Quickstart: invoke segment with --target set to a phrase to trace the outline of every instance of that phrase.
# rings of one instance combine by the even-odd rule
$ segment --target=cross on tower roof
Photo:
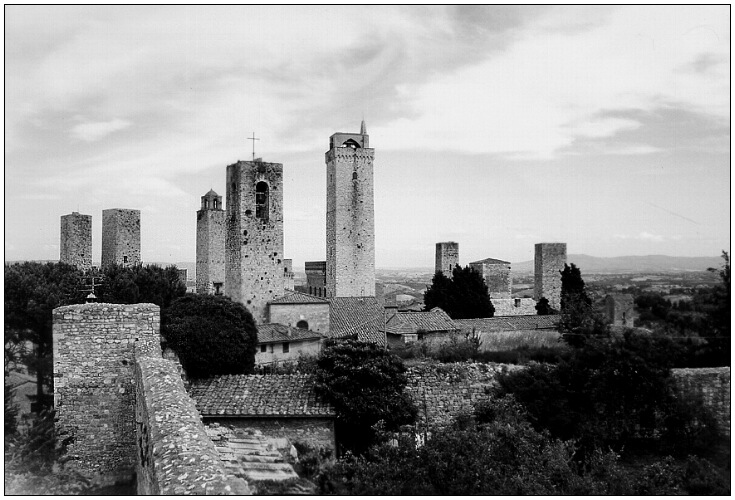
[[[251,140],[253,141],[252,146],[253,144],[252,151],[252,157],[254,162],[255,160],[255,141],[257,140],[261,140],[258,138],[256,138],[254,132],[252,137],[248,137],[247,140]]]

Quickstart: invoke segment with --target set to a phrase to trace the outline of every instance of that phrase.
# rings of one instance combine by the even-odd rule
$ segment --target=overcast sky
[[[256,155],[284,165],[285,253],[299,269],[305,260],[325,260],[326,170],[324,156],[332,132],[357,132],[364,115],[375,156],[376,266],[433,267],[435,242],[459,241],[461,264],[489,257],[517,262],[532,259],[534,242],[567,242],[568,252],[603,256],[641,255],[716,256],[730,245],[730,10],[728,6],[514,7],[142,7],[118,6],[96,7],[5,6],[5,259],[59,259],[60,216],[76,211],[93,216],[93,261],[101,259],[101,210],[108,208],[141,209],[143,261],[195,261],[196,216],[201,196],[211,188],[224,196],[226,165],[251,158],[251,133],[257,134]]]

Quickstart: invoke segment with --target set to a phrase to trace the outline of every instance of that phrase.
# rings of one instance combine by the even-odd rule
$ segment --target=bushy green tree
[[[464,267],[454,266],[451,279],[439,271],[434,275],[431,286],[427,288],[424,297],[425,310],[429,311],[435,307],[440,307],[453,319],[493,317],[495,311],[488,294],[488,289],[481,274],[469,266]]]
[[[186,294],[186,284],[181,282],[176,266],[163,267],[153,264],[149,265],[123,266],[118,263],[104,267],[102,284],[95,292],[100,302],[130,304],[139,303],[153,303],[165,310],[174,300]]]
[[[222,374],[244,374],[253,372],[257,340],[257,329],[251,313],[241,304],[222,296],[202,295],[189,294],[173,301],[170,306],[163,311],[161,329],[165,344],[177,353],[182,364],[188,375],[194,378],[199,378]]]
[[[337,437],[342,447],[360,454],[375,442],[376,435],[373,427],[381,421],[387,430],[397,430],[399,426],[412,423],[416,418],[417,410],[410,397],[404,391],[408,381],[405,373],[406,369],[399,358],[374,344],[345,339],[346,340],[328,340],[318,360],[315,375],[317,392],[334,406],[337,413]]]
[[[581,276],[581,271],[572,262],[571,266],[565,264],[564,269],[561,273],[560,330],[563,334],[563,338],[571,345],[579,347],[584,344],[588,338],[593,337],[607,336],[609,329],[601,314],[593,309],[591,300],[585,291],[585,284]]]
[[[44,393],[43,386],[52,387],[52,312],[56,307],[84,302],[83,281],[83,273],[73,266],[62,263],[23,262],[5,266],[4,300],[6,356],[19,354],[21,359],[14,360],[26,366],[31,373],[35,373],[37,377],[37,401],[43,407],[49,407],[51,403],[50,395]],[[30,341],[34,347],[29,351],[14,348],[23,345]]]
[[[550,315],[557,314],[556,310],[550,306],[548,299],[545,297],[541,297],[537,303],[535,307],[536,311],[537,311],[537,315]]]

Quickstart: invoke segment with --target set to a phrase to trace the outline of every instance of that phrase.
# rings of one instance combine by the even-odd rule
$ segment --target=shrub
[[[166,345],[176,352],[184,369],[190,377],[197,378],[223,374],[234,374],[253,373],[257,340],[257,330],[252,316],[244,306],[225,297],[208,295],[195,295],[191,294],[175,300],[163,313],[162,332]]]

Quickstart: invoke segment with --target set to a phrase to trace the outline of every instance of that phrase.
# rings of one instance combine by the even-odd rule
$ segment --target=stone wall
[[[720,431],[729,437],[730,433],[731,416],[730,393],[731,388],[730,379],[730,367],[722,367],[718,368],[680,369],[673,369],[672,374],[679,388],[685,397],[689,396],[700,397],[704,405],[712,414]]]
[[[225,294],[233,300],[245,305],[259,324],[267,321],[267,302],[283,295],[285,286],[283,256],[284,241],[283,228],[283,165],[279,163],[241,161],[227,167],[227,202],[225,257]],[[263,181],[268,187],[265,209],[259,215],[256,203],[256,187]]]
[[[67,449],[71,465],[89,476],[96,477],[102,482],[121,480],[131,477],[135,466],[135,428],[134,360],[136,343],[141,350],[160,353],[160,329],[159,307],[152,304],[125,305],[100,303],[66,306],[53,310],[53,348],[54,406],[56,410],[56,427],[60,435],[73,438]]]
[[[102,267],[112,264],[135,265],[141,263],[141,225],[140,210],[126,209],[108,209],[102,211],[102,246],[101,263]]]
[[[492,299],[511,299],[512,285],[511,267],[510,263],[504,262],[485,262],[482,261],[470,263],[471,267],[481,274],[488,288],[488,296]]]
[[[409,381],[406,389],[412,398],[419,411],[417,422],[421,426],[445,425],[462,412],[471,412],[478,402],[489,398],[492,389],[496,384],[495,380],[497,373],[520,368],[512,365],[473,363],[422,363],[408,368],[407,374]]]
[[[79,214],[77,211],[70,214],[61,216],[60,233],[60,262],[71,264],[84,271],[91,269],[92,265],[92,216]]]
[[[336,145],[326,153],[327,175],[327,256],[326,276],[328,297],[346,297],[375,296],[375,247],[373,166],[374,150],[369,148],[340,147]]]
[[[495,309],[494,317],[511,316],[517,316],[536,315],[536,301],[531,298],[513,298],[503,299],[493,298],[491,301]]]
[[[260,430],[265,437],[273,439],[285,438],[291,443],[299,442],[307,445],[314,449],[322,448],[336,450],[335,442],[334,419],[324,418],[289,418],[285,419],[273,418],[254,418],[231,417],[227,418],[205,418],[204,422],[208,425],[215,423],[225,427],[247,430]]]
[[[551,307],[560,311],[561,279],[560,271],[563,271],[566,260],[566,243],[537,243],[535,246],[535,252],[534,299],[537,301],[543,297],[547,298]]]
[[[213,294],[217,291],[213,283],[222,283],[219,293],[225,293],[225,210],[212,208],[212,204],[207,208],[203,208],[197,212],[196,261],[196,291],[200,294]]]
[[[297,303],[293,304],[283,303],[271,303],[269,306],[269,323],[276,323],[284,325],[296,327],[297,323],[302,320],[307,321],[309,330],[320,333],[329,334],[330,318],[330,305],[327,301],[323,303]]]
[[[135,365],[135,378],[138,397],[135,412],[137,447],[136,474],[138,495],[183,495],[250,494],[247,483],[241,479],[227,477],[225,467],[213,443],[208,437],[200,416],[193,402],[188,396],[173,362],[157,357],[138,356]]]
[[[459,264],[459,246],[457,242],[440,242],[436,244],[435,267],[435,272],[442,272],[445,276],[450,277],[455,266]]]

